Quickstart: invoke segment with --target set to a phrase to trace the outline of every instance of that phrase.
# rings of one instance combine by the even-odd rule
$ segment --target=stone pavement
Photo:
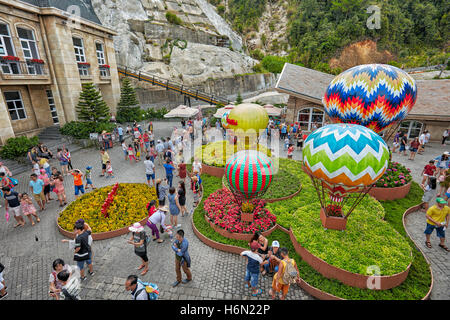
[[[203,244],[193,233],[189,216],[183,218],[180,215],[179,220],[190,244],[189,249],[192,260],[193,281],[186,285],[181,284],[174,289],[170,286],[175,281],[174,256],[167,234],[164,234],[165,242],[160,245],[153,241],[149,246],[149,272],[141,279],[157,283],[161,292],[160,299],[193,299],[197,300],[218,299],[260,300],[269,299],[268,293],[271,283],[272,277],[261,277],[260,285],[264,293],[257,298],[251,297],[249,289],[245,289],[244,284],[245,267],[246,259],[234,254],[218,251]],[[5,266],[4,277],[7,283],[9,295],[6,299],[33,300],[48,300],[48,281],[53,259],[61,258],[68,264],[74,265],[73,251],[68,249],[68,244],[60,241],[65,238],[57,231],[56,220],[60,210],[58,201],[51,201],[47,209],[40,214],[41,222],[32,227],[29,222],[22,228],[14,228],[14,218],[5,224],[4,209],[0,209],[0,260]],[[130,299],[130,294],[124,290],[125,279],[130,274],[139,274],[136,269],[140,262],[131,245],[127,244],[127,235],[116,238],[93,242],[93,261],[95,274],[82,283],[81,299],[94,299],[103,300],[107,299],[124,300]],[[124,160],[120,145],[108,151],[112,160],[112,165],[116,178],[108,179],[98,176],[101,172],[100,153],[93,149],[84,149],[74,153],[72,157],[73,167],[84,170],[90,164],[93,168],[93,181],[96,188],[119,182],[145,182],[145,170],[142,162],[130,164]],[[179,123],[158,122],[154,123],[156,138],[169,136],[171,128]],[[289,292],[287,299],[314,299],[297,286],[293,286]],[[20,180],[17,192],[28,192],[29,172],[14,177]],[[67,177],[64,182],[69,203],[74,200],[73,190],[73,177]],[[192,195],[189,189],[187,197],[187,208],[192,209]],[[164,176],[163,168],[158,166],[156,174],[158,178]],[[51,164],[60,167],[56,162]],[[179,180],[175,178],[174,183]]]
[[[244,288],[243,281],[246,259],[234,254],[217,251],[205,245],[193,234],[189,216],[179,219],[190,243],[190,252],[192,259],[192,271],[194,280],[188,284],[172,288],[171,284],[175,279],[174,256],[167,237],[163,245],[152,242],[149,246],[150,271],[142,280],[157,283],[160,287],[162,299],[237,299],[248,300],[269,299],[268,292],[271,285],[271,277],[261,277],[260,284],[264,293],[258,298],[251,297],[249,290]],[[65,238],[56,230],[56,219],[60,210],[57,201],[52,201],[47,210],[40,214],[41,222],[33,227],[28,223],[24,228],[13,229],[14,219],[7,224],[3,218],[4,210],[0,208],[0,261],[6,266],[4,276],[8,287],[9,299],[44,300],[48,299],[48,282],[52,261],[57,258],[63,258],[67,264],[74,264],[72,251],[67,244],[60,241]],[[81,298],[86,299],[130,299],[130,294],[124,290],[124,283],[127,276],[137,272],[136,267],[141,263],[132,248],[126,241],[128,236],[122,236],[117,238],[93,242],[95,275],[82,283]],[[100,178],[100,153],[93,149],[84,149],[72,154],[74,167],[84,170],[87,165],[93,166],[93,181],[97,188],[117,182],[145,182],[145,170],[142,162],[131,165],[125,162],[121,148],[118,146],[109,151],[116,178],[110,179]],[[425,225],[424,213],[416,212],[408,216],[407,228],[414,240],[424,251],[427,257],[431,261],[435,282],[432,299],[450,299],[449,283],[450,267],[448,254],[438,247],[436,237],[432,237],[433,249],[424,248],[423,230]],[[420,173],[427,161],[441,154],[445,148],[433,142],[425,155],[417,155],[415,161],[408,161],[406,157],[394,155],[394,160],[402,163],[411,169],[415,181],[420,182]],[[179,126],[178,122],[154,122],[156,138],[167,137],[174,126]],[[300,288],[293,286],[289,292],[287,299],[314,299]],[[18,192],[29,192],[27,185],[29,173],[25,173],[15,177],[20,181]],[[69,202],[74,200],[72,176],[64,181]],[[192,208],[192,196],[188,190],[187,203],[188,210]],[[301,160],[301,152],[295,150],[293,159]],[[164,176],[163,169],[158,165],[157,177]],[[280,140],[280,156],[286,157]],[[54,160],[51,164],[60,167]],[[175,177],[174,184],[178,181]]]
[[[425,213],[421,211],[417,211],[408,215],[406,219],[406,228],[412,239],[416,244],[424,253],[427,258],[430,262],[434,280],[433,289],[431,295],[431,300],[437,300],[441,299],[450,300],[450,254],[438,246],[439,240],[434,233],[431,237],[432,249],[425,247],[425,237],[424,232],[426,225]],[[422,172],[423,168],[429,161],[441,155],[445,151],[450,151],[450,145],[444,146],[437,142],[432,142],[430,146],[426,147],[424,155],[417,154],[414,161],[408,160],[409,154],[405,157],[402,155],[394,154],[393,159],[401,163],[410,169],[414,180],[420,184],[422,180]],[[434,198],[429,205],[435,204]],[[450,246],[447,239],[447,246]]]

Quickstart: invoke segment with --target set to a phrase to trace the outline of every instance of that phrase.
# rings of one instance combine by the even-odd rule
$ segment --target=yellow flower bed
[[[199,159],[204,163],[211,166],[221,167],[225,166],[227,160],[237,152],[246,149],[257,150],[270,156],[271,154],[270,150],[264,146],[259,144],[245,147],[243,143],[239,143],[236,145],[231,144],[226,140],[222,140],[205,145],[196,149],[194,156]]]
[[[77,200],[71,203],[64,211],[60,213],[58,220],[59,225],[64,229],[68,231],[72,231],[77,220],[81,218],[91,227],[93,233],[97,233],[116,230],[128,226],[143,219],[147,216],[146,204],[152,200],[157,200],[156,191],[145,184],[133,183],[120,183],[117,193],[108,210],[109,217],[105,218],[101,212],[101,208],[113,186],[104,187],[84,195]]]

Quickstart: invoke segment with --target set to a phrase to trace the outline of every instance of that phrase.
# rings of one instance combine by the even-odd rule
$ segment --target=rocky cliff
[[[257,62],[242,53],[242,40],[215,11],[214,7],[204,0],[91,0],[94,10],[103,25],[114,30],[119,34],[114,38],[118,64],[148,72],[189,85],[195,85],[211,78],[229,77],[238,74],[252,72],[252,66]]]

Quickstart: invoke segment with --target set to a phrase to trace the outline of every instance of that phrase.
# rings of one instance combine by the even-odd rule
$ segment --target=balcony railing
[[[33,62],[29,61],[18,61],[0,60],[0,68],[2,75],[12,76],[19,75],[28,75],[37,76],[48,75],[47,67],[43,64]]]

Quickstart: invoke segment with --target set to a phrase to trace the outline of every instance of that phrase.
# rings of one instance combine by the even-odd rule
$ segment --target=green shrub
[[[281,73],[285,63],[288,62],[286,58],[277,56],[268,55],[263,58],[261,63],[262,63],[263,68],[272,73]]]
[[[262,60],[264,58],[264,54],[261,50],[257,49],[250,51],[250,53],[251,57],[257,60]]]
[[[174,24],[178,25],[182,25],[183,23],[183,21],[175,14],[169,11],[167,11],[165,15],[166,18],[168,22]]]
[[[90,133],[100,133],[104,130],[111,132],[115,128],[115,124],[106,122],[95,123],[91,122],[85,122],[73,121],[65,124],[60,130],[61,134],[73,137],[77,139],[88,139]]]
[[[27,138],[26,136],[19,136],[21,137],[10,138],[7,140],[5,145],[1,148],[0,154],[2,158],[13,159],[26,155],[30,148],[37,145],[39,141],[39,137],[35,136],[31,138]]]
[[[164,108],[156,109],[152,108],[148,109],[143,112],[143,119],[147,120],[152,119],[163,119],[165,114],[169,112],[170,111],[165,108],[163,107]]]
[[[257,63],[259,64],[255,64],[252,68],[255,73],[267,73],[267,70],[264,69],[261,63]]]
[[[217,7],[217,11],[219,15],[223,16],[223,15],[225,12],[225,6],[223,5],[218,5]]]

